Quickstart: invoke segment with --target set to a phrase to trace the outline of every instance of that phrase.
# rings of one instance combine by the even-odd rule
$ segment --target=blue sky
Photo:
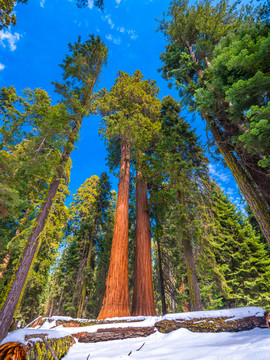
[[[53,103],[57,103],[57,97],[53,90],[52,81],[61,80],[61,68],[58,66],[68,52],[68,43],[74,43],[80,35],[85,41],[89,34],[98,34],[109,48],[108,59],[108,66],[104,68],[98,88],[110,88],[119,70],[133,74],[135,70],[139,69],[145,77],[156,80],[160,90],[160,99],[169,94],[177,98],[177,91],[168,89],[168,85],[157,70],[163,66],[158,56],[165,50],[165,41],[163,35],[155,30],[159,25],[155,18],[162,19],[163,12],[167,10],[170,0],[104,0],[105,9],[103,13],[94,6],[92,1],[88,1],[88,7],[81,9],[76,8],[75,0],[29,0],[28,5],[18,4],[15,9],[17,20],[17,25],[5,30],[0,31],[0,78],[1,86],[13,85],[19,93],[26,88],[43,88],[50,94]],[[99,176],[104,170],[108,171],[106,164],[106,150],[102,140],[98,134],[99,116],[84,119],[77,148],[72,154],[72,160],[73,164],[70,187],[71,194],[75,193],[79,186],[89,177],[95,174]],[[228,170],[223,167],[221,163],[212,163],[209,169],[211,174],[228,194],[234,202],[239,203],[240,198],[234,181]],[[203,121],[196,121],[190,124],[202,138],[202,142],[206,142]],[[117,179],[112,177],[113,186],[117,191]]]

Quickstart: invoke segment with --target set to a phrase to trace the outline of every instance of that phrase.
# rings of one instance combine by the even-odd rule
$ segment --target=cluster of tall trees
[[[167,41],[166,51],[161,55],[163,78],[173,82],[179,91],[181,103],[169,96],[158,99],[159,89],[154,80],[144,78],[138,69],[132,76],[119,70],[113,87],[93,93],[107,59],[107,49],[100,39],[92,35],[83,44],[80,40],[69,47],[70,52],[62,62],[63,82],[55,82],[55,91],[62,97],[57,105],[52,105],[49,95],[41,89],[27,90],[20,96],[13,87],[0,89],[1,142],[0,147],[0,222],[1,226],[0,279],[1,292],[0,319],[0,339],[6,335],[14,314],[28,323],[38,314],[104,318],[120,316],[154,315],[171,311],[189,311],[253,305],[267,307],[269,303],[270,261],[270,195],[269,152],[270,148],[269,87],[269,35],[268,10],[266,6],[242,9],[223,0],[214,5],[210,0],[202,0],[191,6],[187,0],[173,0],[159,27]],[[70,157],[84,117],[95,113],[102,114],[103,121],[100,131],[107,145],[109,167],[119,178],[118,194],[113,191],[107,173],[90,176],[76,192],[69,207],[65,206],[71,166]],[[200,114],[212,136],[209,149],[228,165],[248,205],[246,214],[241,213],[209,175],[209,161],[195,132],[180,113],[184,106]]]

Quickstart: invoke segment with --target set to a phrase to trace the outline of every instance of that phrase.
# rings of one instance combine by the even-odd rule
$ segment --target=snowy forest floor
[[[9,343],[19,343],[30,347],[28,339],[31,336],[31,342],[40,341],[40,339],[33,340],[32,336],[38,338],[40,334],[45,334],[47,339],[62,339],[70,336],[74,345],[60,357],[64,360],[99,360],[118,359],[181,360],[264,360],[270,359],[270,333],[268,315],[263,309],[256,307],[247,307],[235,309],[169,314],[164,316],[150,317],[116,318],[103,321],[76,319],[55,316],[50,318],[41,317],[23,329],[13,331],[3,340],[2,344]],[[216,332],[192,332],[183,327],[177,330],[166,327],[169,333],[162,333],[158,323],[171,322],[179,324],[186,324],[191,321],[200,327],[207,322],[211,325],[218,322],[220,318],[229,326],[233,323],[243,326],[243,319],[247,323],[253,323],[252,327],[261,326],[263,328],[254,328],[248,331],[242,331],[218,332],[222,329],[212,328]],[[148,336],[109,341],[86,342],[80,342],[75,334],[92,336],[98,333],[120,331],[126,333],[131,329],[151,329],[155,332]],[[35,360],[44,359],[45,357],[34,355]],[[193,331],[200,331],[196,327]],[[206,329],[200,328],[204,331],[209,331]]]
[[[119,359],[132,360],[132,359],[171,360],[266,360],[270,358],[270,333],[269,329],[261,329],[257,328],[252,330],[235,333],[194,333],[184,329],[180,329],[168,334],[155,333],[146,338],[142,338],[119,340],[97,343],[82,344],[78,342],[71,347],[68,353],[62,360],[86,360],[90,353],[88,360],[100,360]],[[138,352],[137,350],[144,344],[144,345]]]

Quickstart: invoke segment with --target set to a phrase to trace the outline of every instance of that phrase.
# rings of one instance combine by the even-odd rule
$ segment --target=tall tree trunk
[[[218,146],[221,153],[222,154],[227,165],[235,179],[248,204],[256,219],[267,241],[270,243],[270,213],[264,201],[241,166],[233,153],[233,150],[223,138],[220,130],[216,124],[213,120],[206,116],[205,117],[207,122],[213,135],[215,141]]]
[[[82,121],[82,116],[76,122],[73,128],[68,141],[63,151],[59,165],[56,172],[56,175],[53,179],[50,185],[45,199],[37,217],[36,225],[32,231],[19,263],[14,279],[5,298],[5,301],[1,309],[0,316],[0,342],[6,336],[16,309],[23,295],[23,293],[30,270],[32,267],[38,251],[41,246],[39,236],[44,228],[55,196],[58,189],[71,153]]]
[[[246,200],[260,227],[262,232],[269,243],[270,243],[270,213],[267,206],[266,201],[262,198],[260,194],[254,186],[252,182],[247,174],[233,153],[234,149],[231,148],[226,139],[224,139],[221,131],[213,118],[206,115],[208,114],[203,114],[212,133],[215,141],[220,151],[223,156],[226,163],[237,183]],[[188,50],[192,60],[197,63],[196,55],[193,50],[192,46],[187,42],[186,45],[187,50]],[[198,79],[200,79],[202,75],[202,70],[198,70],[197,73]],[[206,63],[208,68],[212,65],[206,59]],[[222,118],[220,120],[222,123]]]
[[[202,306],[201,302],[200,293],[196,272],[192,246],[188,232],[186,230],[185,232],[181,229],[179,229],[179,234],[182,239],[182,243],[185,263],[187,272],[187,278],[189,291],[190,303],[190,311],[198,311],[202,310]],[[178,201],[180,205],[184,206],[184,194],[182,191],[178,191]],[[183,229],[185,228],[185,218],[182,224]]]
[[[110,262],[106,283],[106,288],[102,306],[98,319],[102,319],[114,317],[130,316],[129,303],[129,291],[128,287],[129,283],[128,278],[128,230],[129,208],[129,192],[130,170],[130,145],[127,141],[123,140],[121,142],[121,153],[120,172],[117,205],[116,214],[112,244]]]
[[[262,196],[262,200],[266,203],[266,206],[270,207],[270,178],[267,169],[261,167],[257,164],[263,157],[258,154],[253,155],[249,153],[247,149],[244,148],[243,144],[239,141],[234,148],[235,152],[236,152],[242,166],[245,169],[257,186]],[[224,101],[224,110],[218,114],[218,118],[228,137],[230,139],[237,136],[237,138],[247,130],[244,123],[245,119],[244,118],[238,118],[236,123],[232,122],[228,116],[227,112],[225,111],[226,107],[226,103]],[[232,107],[232,104],[228,105]]]
[[[157,237],[158,254],[159,270],[160,289],[162,304],[162,313],[164,316],[167,312],[167,309],[165,293],[164,280],[162,262],[162,256],[161,252],[160,239],[158,235]]]
[[[189,292],[190,302],[190,310],[193,311],[198,311],[202,310],[202,307],[198,282],[196,275],[195,265],[192,247],[190,240],[188,236],[184,236],[182,240],[183,249],[185,262],[187,271],[187,276]]]
[[[77,314],[77,318],[81,318],[82,316],[83,307],[85,299],[87,283],[87,276],[88,275],[84,274],[82,290],[80,298],[78,310]],[[90,268],[92,252],[93,242],[93,236],[91,236],[88,252],[87,260],[85,270],[86,268],[86,273],[88,274]]]
[[[156,316],[153,288],[152,275],[151,246],[151,240],[150,219],[147,200],[147,184],[140,171],[137,171],[136,180],[136,243],[135,264],[134,283],[133,302],[131,315],[136,316],[140,315],[147,316]]]

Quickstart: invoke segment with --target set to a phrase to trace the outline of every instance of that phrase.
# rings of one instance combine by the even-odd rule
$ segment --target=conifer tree
[[[181,245],[187,273],[188,284],[191,310],[201,310],[201,304],[199,288],[196,273],[193,250],[200,232],[200,224],[202,220],[198,214],[202,209],[200,196],[207,191],[205,186],[206,180],[207,170],[206,166],[207,162],[199,145],[198,140],[195,134],[179,114],[180,110],[179,105],[172,97],[168,96],[162,100],[161,116],[162,128],[161,137],[156,147],[155,159],[157,171],[163,174],[163,181],[166,181],[167,194],[167,198],[170,202],[169,212],[175,227],[174,234]]]
[[[184,104],[196,109],[196,103],[194,103],[194,96],[197,87],[204,87],[204,70],[210,68],[214,49],[219,42],[228,32],[235,30],[244,23],[254,23],[257,13],[253,8],[255,15],[247,11],[238,12],[237,4],[230,6],[227,0],[223,0],[214,5],[209,0],[203,0],[194,5],[190,6],[188,1],[172,1],[167,14],[160,23],[160,29],[164,34],[168,41],[165,53],[160,56],[164,64],[162,69],[163,77],[169,80],[174,80]],[[229,142],[224,129],[224,124],[227,120],[226,110],[230,104],[222,104],[222,110],[214,113],[202,111],[201,115],[207,121],[207,127],[211,130],[214,140],[228,167],[231,171],[248,204],[255,216],[266,238],[270,243],[270,216],[267,203],[261,194],[265,187],[263,179],[258,176],[257,181],[258,188],[253,180],[252,174],[245,165],[242,159],[235,154],[238,150],[233,146],[233,141]],[[253,158],[249,157],[250,162],[254,171],[261,173]]]
[[[138,158],[145,153],[146,148],[159,129],[159,123],[157,122],[159,109],[159,102],[156,96],[158,90],[154,81],[148,80],[143,80],[142,74],[138,70],[131,76],[122,72],[119,73],[114,85],[108,93],[105,89],[99,102],[99,108],[104,118],[106,126],[102,131],[104,136],[108,140],[120,139],[121,147],[121,155],[117,206],[113,240],[112,245],[109,271],[106,283],[106,291],[104,296],[102,308],[98,318],[102,318],[118,316],[129,316],[128,265],[128,235],[129,195],[130,165],[131,150],[133,156]]]
[[[270,262],[266,245],[255,233],[247,218],[242,215],[231,202],[225,194],[216,186],[214,188],[213,204],[211,208],[214,217],[215,225],[213,233],[213,250],[219,270],[223,274],[227,287],[227,292],[226,297],[222,296],[222,307],[258,306],[267,308],[269,303],[269,282]]]
[[[1,306],[0,321],[0,339],[3,339],[6,335],[14,313],[28,276],[29,271],[33,264],[33,260],[38,250],[40,243],[39,235],[43,230],[56,193],[58,189],[65,168],[77,137],[84,116],[92,112],[93,90],[95,85],[99,78],[102,66],[106,62],[107,52],[105,45],[101,42],[100,38],[92,36],[83,44],[80,40],[73,45],[69,45],[71,55],[67,56],[62,66],[64,83],[55,83],[56,91],[62,95],[63,101],[69,111],[71,127],[69,130],[69,137],[63,149],[59,162],[55,171],[55,176],[51,182],[45,199],[38,214],[36,221],[36,225],[29,236],[29,240],[22,255],[16,275],[5,299],[5,303]]]
[[[102,172],[100,179],[95,175],[86,180],[78,190],[75,195],[69,209],[70,217],[66,228],[68,245],[65,249],[61,258],[58,264],[55,268],[51,282],[53,289],[47,301],[49,304],[47,307],[52,314],[58,314],[74,316],[96,316],[99,305],[95,297],[100,297],[100,281],[104,282],[104,270],[106,274],[108,266],[108,258],[106,262],[110,248],[112,234],[113,214],[113,204],[110,181],[107,174]],[[102,279],[98,278],[102,275]]]

